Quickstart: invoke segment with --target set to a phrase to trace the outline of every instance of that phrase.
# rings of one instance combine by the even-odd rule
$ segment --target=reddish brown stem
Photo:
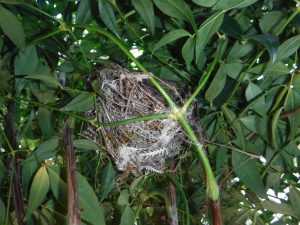
[[[168,183],[167,198],[168,196],[168,203],[170,207],[170,212],[171,210],[169,217],[170,215],[169,222],[170,220],[170,225],[178,225],[178,214],[176,202],[176,189],[172,182],[170,180]],[[174,176],[174,162],[171,162],[170,169],[171,172],[170,173],[171,176]]]
[[[299,113],[300,112],[300,108],[296,108],[294,109],[289,111],[281,114],[280,116],[281,118],[285,118],[292,115],[296,113]]]
[[[218,201],[214,201],[210,199],[209,198],[208,203],[209,207],[212,214],[213,225],[222,225],[221,211],[220,202]]]
[[[80,210],[78,196],[78,187],[76,173],[76,164],[75,160],[73,144],[72,135],[72,128],[71,128],[67,125],[66,124],[64,138],[64,143],[66,159],[67,180],[67,184],[68,206],[68,225],[81,225]]]

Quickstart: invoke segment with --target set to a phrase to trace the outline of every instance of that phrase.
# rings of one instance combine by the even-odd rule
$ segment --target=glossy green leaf
[[[57,87],[61,87],[61,85],[59,81],[56,76],[51,75],[37,74],[33,74],[35,75],[31,75],[24,77],[27,79],[33,80],[37,80],[42,82],[47,85],[51,85]]]
[[[100,177],[101,191],[100,196],[100,200],[101,202],[106,198],[113,188],[114,186],[116,177],[115,176],[115,171],[113,166],[111,162],[110,162],[106,164],[101,173]]]
[[[192,60],[194,59],[195,45],[195,41],[194,37],[189,37],[183,46],[182,51],[182,55],[185,61],[186,66],[188,71],[190,71],[191,65]]]
[[[45,166],[42,166],[37,172],[34,178],[31,186],[28,204],[27,210],[25,215],[24,220],[27,220],[32,214],[40,205],[42,203],[46,196],[50,186],[50,182],[47,170]]]
[[[224,64],[222,64],[219,68],[213,79],[210,84],[210,85],[207,90],[205,94],[205,97],[211,104],[215,98],[220,94],[223,89],[226,82],[226,76],[224,68]]]
[[[282,60],[287,58],[293,54],[299,49],[300,45],[300,35],[297,35],[285,41],[280,45],[278,49],[278,53],[277,60]]]
[[[24,162],[25,163],[29,162],[42,161],[53,157],[56,155],[58,146],[59,146],[59,139],[58,137],[54,137],[54,138],[48,140],[39,145],[26,159]]]
[[[178,39],[186,36],[190,36],[189,32],[185,31],[187,30],[179,29],[175,29],[164,35],[162,39],[158,41],[158,42],[155,46],[153,50],[153,52],[162,47]]]
[[[260,35],[247,35],[243,38],[250,39],[254,40],[261,44],[268,50],[270,56],[270,60],[273,64],[275,62],[277,55],[279,45],[279,41],[277,37],[275,35],[267,34],[264,34]]]
[[[89,24],[92,20],[93,18],[91,14],[91,1],[87,0],[81,0],[79,3],[79,4],[76,16],[76,24]]]
[[[236,8],[243,8],[251,5],[258,1],[259,0],[221,0],[223,1],[219,1],[214,5],[213,10],[226,10]]]
[[[297,213],[297,216],[300,220],[300,209],[299,211],[300,207],[300,190],[295,187],[292,187],[290,190],[289,195],[289,199],[295,212]]]
[[[218,31],[223,21],[224,15],[224,13],[222,12],[218,12],[206,19],[198,30],[197,32],[196,47],[196,61],[198,61],[198,58],[208,42],[211,41],[212,36]]]
[[[108,0],[98,0],[98,4],[100,13],[100,16],[105,25],[118,37],[119,37],[118,30],[117,32],[116,18],[112,7]]]
[[[0,198],[0,224],[5,224],[5,219],[6,211],[6,207],[2,200]]]
[[[92,107],[94,106],[94,98],[92,94],[85,92],[83,92],[77,96],[70,102],[63,107],[63,110],[66,111],[82,112],[87,111]]]
[[[154,0],[155,5],[164,13],[169,16],[179,19],[187,21],[195,28],[196,28],[196,24],[191,10],[189,6],[185,1],[181,0],[162,0],[164,1],[158,0]]]
[[[33,73],[36,69],[38,65],[38,56],[37,54],[35,45],[31,45],[27,47],[26,46],[25,50],[20,50],[18,54],[15,58],[14,63],[15,75],[28,75]]]
[[[127,205],[124,209],[122,213],[120,224],[121,225],[134,225],[135,223],[134,224],[134,219],[135,215],[131,207],[129,206],[131,205]]]
[[[271,212],[278,213],[288,216],[295,216],[295,218],[297,214],[293,209],[291,205],[284,203],[279,203],[267,200],[263,201],[261,203],[264,209],[270,210]]]
[[[151,34],[154,35],[155,31],[155,18],[153,6],[153,2],[150,0],[142,0],[144,1],[138,0],[131,0],[131,2],[146,24],[150,30]]]
[[[219,0],[192,0],[195,4],[206,7],[211,7]]]
[[[47,109],[43,107],[39,107],[38,112],[38,117],[39,125],[43,134],[45,139],[49,139],[52,134],[54,130],[54,122],[52,117],[52,113]]]
[[[280,117],[281,112],[283,109],[283,107],[282,107],[277,110],[276,111],[273,117],[272,122],[272,127],[271,131],[272,135],[272,144],[276,150],[277,148],[278,150],[278,147],[277,142],[278,144],[277,138],[279,138],[277,130],[278,128],[278,124]]]
[[[271,33],[269,32],[275,33],[274,30],[279,25],[281,25],[281,21],[284,20],[284,14],[280,11],[272,11],[267,13],[260,19],[259,25],[263,33]]]
[[[252,82],[249,82],[249,84],[247,88],[245,93],[247,101],[249,102],[250,101],[262,93],[262,92],[261,88]]]
[[[234,170],[234,171],[240,180],[249,188],[253,191],[257,193],[262,197],[266,195],[265,191],[266,191],[265,187],[261,179],[260,170],[259,172],[258,166],[255,160],[256,159],[249,159],[249,157],[244,154],[240,153],[236,151],[232,151],[232,163]]]
[[[73,145],[76,149],[77,148],[84,150],[99,150],[99,146],[93,141],[88,139],[77,139],[79,140],[75,140],[73,141]]]
[[[22,50],[25,48],[25,34],[22,26],[17,17],[7,9],[0,5],[0,26],[6,36],[8,36],[11,41],[19,48]],[[17,1],[12,1],[15,2]]]

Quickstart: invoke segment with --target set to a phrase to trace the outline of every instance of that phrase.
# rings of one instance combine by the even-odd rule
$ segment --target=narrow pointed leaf
[[[100,177],[101,185],[100,201],[103,201],[108,195],[111,191],[114,186],[115,182],[115,171],[111,162],[109,162],[104,168],[101,174],[101,179]]]
[[[280,45],[278,49],[278,53],[277,60],[282,60],[287,58],[293,54],[299,49],[300,45],[300,35],[298,35],[296,36],[291,38],[287,40]]]
[[[211,7],[219,0],[192,0],[195,4],[206,7]]]
[[[195,41],[194,37],[189,37],[185,43],[182,49],[182,55],[185,61],[188,72],[189,71],[191,67],[191,63],[194,58],[195,46]]]
[[[63,110],[68,111],[81,112],[89,110],[94,104],[94,98],[92,94],[85,92],[83,92],[77,96],[70,102],[66,105],[64,106]]]
[[[118,30],[117,32],[116,18],[113,9],[111,5],[108,1],[109,0],[98,0],[100,15],[101,18],[105,25],[118,37],[119,37]]]
[[[79,140],[74,140],[73,142],[73,146],[80,149],[87,150],[95,150],[99,149],[99,147],[96,143],[91,140],[87,139],[77,139]]]
[[[127,205],[124,209],[122,214],[121,219],[120,225],[134,225],[134,218],[135,216],[133,211],[131,207],[129,206],[131,205]]]
[[[38,65],[38,56],[37,54],[35,45],[31,45],[27,47],[26,47],[24,51],[20,50],[14,61],[15,76],[16,75],[28,75],[33,73],[36,69]]]
[[[52,134],[54,129],[53,122],[54,122],[52,116],[51,112],[47,109],[42,107],[39,107],[38,112],[38,117],[39,125],[43,134],[46,139],[50,138],[50,137]]]
[[[282,107],[280,108],[276,111],[272,120],[272,144],[276,150],[277,148],[278,150],[277,140],[278,134],[277,136],[278,122],[279,121],[281,112],[283,109],[283,107]]]
[[[251,5],[258,1],[259,0],[221,0],[223,1],[219,1],[214,5],[213,10],[226,10],[236,8],[243,8]]]

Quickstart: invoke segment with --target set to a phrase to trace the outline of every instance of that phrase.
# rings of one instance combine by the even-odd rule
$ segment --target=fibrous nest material
[[[140,174],[144,172],[154,172],[161,173],[165,167],[165,160],[173,157],[179,154],[183,147],[184,135],[177,121],[170,118],[166,118],[137,122],[119,126],[101,127],[95,127],[89,124],[84,134],[99,142],[98,131],[101,131],[105,144],[106,150],[112,157],[119,170],[124,171],[131,170]],[[170,111],[164,99],[149,81],[150,74],[134,72],[130,72],[118,65],[114,64],[108,68],[96,70],[94,76],[97,78],[93,81],[99,88],[99,92],[96,101],[97,107],[86,113],[86,116],[91,118],[95,116],[99,122],[109,122],[125,120],[158,113],[169,113]],[[164,87],[169,93],[175,97],[179,96],[176,90],[173,86],[164,83]]]

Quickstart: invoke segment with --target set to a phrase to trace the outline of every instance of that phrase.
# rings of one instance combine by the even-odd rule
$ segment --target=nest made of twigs
[[[130,169],[139,172],[156,172],[160,173],[163,171],[166,159],[171,158],[179,154],[183,147],[184,135],[177,121],[170,118],[154,119],[146,121],[137,122],[124,125],[107,127],[96,127],[89,125],[84,133],[95,141],[99,140],[96,131],[100,129],[104,139],[106,150],[112,157],[119,170],[124,171]],[[110,67],[96,70],[94,75],[99,86],[99,94],[96,99],[97,107],[86,113],[86,117],[90,117],[96,116],[99,122],[109,122],[125,120],[158,113],[168,113],[170,111],[163,98],[152,84],[150,84],[149,79],[152,74],[148,74],[135,72],[130,72],[118,65],[114,64]],[[174,87],[163,82],[164,88],[168,90],[171,95],[180,98],[179,95]]]

